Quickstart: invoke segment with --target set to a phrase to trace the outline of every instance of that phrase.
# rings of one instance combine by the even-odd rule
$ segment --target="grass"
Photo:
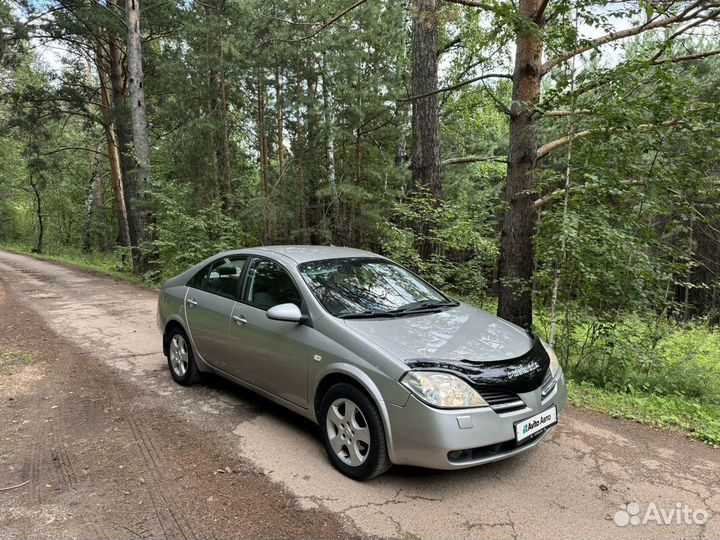
[[[0,372],[4,375],[11,375],[16,372],[16,369],[20,366],[32,366],[37,361],[31,353],[17,349],[6,349],[0,356]]]
[[[691,437],[708,443],[715,447],[720,447],[720,407],[681,396],[665,396],[650,394],[621,392],[597,387],[587,382],[568,381],[570,401],[577,406],[604,413],[617,418],[621,418],[660,428],[678,428],[689,433]]]
[[[3,358],[10,362],[19,362],[27,366],[34,364],[35,360],[34,356],[30,353],[16,349],[10,349],[3,352]]]

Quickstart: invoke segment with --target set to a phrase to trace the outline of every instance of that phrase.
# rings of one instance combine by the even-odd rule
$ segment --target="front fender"
[[[394,450],[391,426],[387,407],[381,391],[372,379],[362,370],[355,366],[339,362],[334,362],[324,366],[316,374],[315,380],[313,381],[311,395],[313,398],[309,403],[314,403],[316,394],[322,380],[331,375],[344,375],[354,380],[368,393],[375,403],[378,408],[383,422],[390,459],[394,462]],[[313,406],[311,412],[317,423],[320,423]]]

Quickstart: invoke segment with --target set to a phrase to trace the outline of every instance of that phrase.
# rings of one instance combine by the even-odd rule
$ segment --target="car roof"
[[[238,253],[271,254],[281,255],[297,263],[329,259],[350,258],[362,257],[383,258],[379,255],[369,251],[354,248],[327,246],[310,245],[280,245],[276,246],[267,246],[238,250]]]

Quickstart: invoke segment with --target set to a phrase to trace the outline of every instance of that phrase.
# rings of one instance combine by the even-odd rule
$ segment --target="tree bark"
[[[413,147],[411,163],[413,188],[426,187],[439,201],[442,197],[440,137],[439,132],[439,103],[436,93],[413,100],[412,113]],[[412,24],[412,96],[423,95],[437,90],[438,82],[437,52],[438,48],[438,0],[414,0],[414,8]]]
[[[85,203],[86,217],[84,229],[82,250],[86,253],[90,253],[93,247],[94,217],[98,195],[100,188],[100,177],[97,166],[99,150],[91,146],[91,172],[89,185]]]
[[[441,158],[439,127],[439,104],[437,95],[438,81],[438,47],[439,41],[438,20],[439,0],[413,0],[412,32],[412,95],[422,97],[412,100],[412,121],[413,145],[411,161],[412,181],[412,191],[428,190],[436,204],[442,199]],[[430,225],[422,222],[417,228],[420,254],[423,260],[429,259],[432,249],[432,245],[429,239]]]
[[[307,220],[307,207],[305,179],[305,128],[303,120],[302,93],[302,80],[300,76],[300,64],[298,64],[295,93],[295,103],[297,104],[295,110],[295,139],[294,143],[295,149],[294,155],[297,157],[298,176],[298,187],[297,191],[299,200],[300,226],[300,239],[301,243],[305,244],[309,243],[308,227]]]
[[[276,68],[275,75],[276,110],[277,138],[279,175],[282,175],[284,171],[285,161],[285,152],[283,130],[284,132],[284,106],[282,88],[280,68]]]
[[[103,124],[106,141],[107,152],[110,168],[114,206],[114,211],[118,226],[120,244],[124,247],[131,246],[124,190],[122,169],[119,152],[119,145],[114,127],[110,99],[109,78],[106,70],[107,64],[102,44],[98,44],[96,51],[96,61],[101,95]]]
[[[408,161],[407,149],[406,120],[406,108],[401,108],[398,113],[399,123],[400,139],[397,146],[394,161],[395,167],[403,167]],[[405,187],[403,181],[403,188]]]
[[[224,68],[220,71],[219,80],[220,106],[222,121],[222,152],[223,174],[223,192],[222,197],[223,209],[227,214],[231,210],[233,205],[232,192],[232,169],[229,136],[228,106]],[[221,62],[223,56],[221,44]]]
[[[121,36],[110,30],[108,38],[110,73],[110,81],[112,89],[112,106],[111,113],[114,126],[122,180],[125,181],[131,166],[131,133],[125,100],[126,90],[126,76],[124,64],[125,58]],[[107,0],[111,10],[119,16],[123,16],[115,0]],[[127,199],[125,204],[127,208]]]
[[[260,161],[260,169],[264,196],[263,207],[263,245],[270,245],[272,242],[272,228],[270,216],[270,201],[271,193],[269,177],[269,165],[268,146],[265,115],[266,87],[264,81],[264,71],[260,68],[258,77],[257,100],[257,114],[258,146]]]
[[[331,221],[332,239],[336,241],[339,239],[342,245],[342,227],[340,219],[339,197],[336,179],[335,146],[335,140],[333,120],[333,116],[331,108],[331,96],[327,74],[323,71],[322,80],[323,116],[326,139],[327,179],[331,199],[330,202],[330,215]]]
[[[31,175],[29,182],[35,197],[36,215],[38,222],[38,237],[36,246],[32,251],[36,253],[42,253],[44,236],[44,219],[39,188],[33,177]]]
[[[134,272],[141,274],[146,271],[147,262],[141,251],[141,246],[148,238],[149,211],[147,205],[150,187],[150,151],[148,127],[146,113],[140,27],[140,7],[139,0],[125,0],[125,17],[127,28],[127,77],[133,145],[133,167],[126,180],[126,198],[129,199],[128,210],[130,236],[132,240]]]
[[[507,179],[505,193],[506,207],[502,222],[501,245],[498,272],[499,294],[498,315],[527,329],[532,327],[533,238],[537,224],[537,212],[533,204],[535,183],[534,172],[538,139],[536,118],[533,111],[539,101],[541,89],[541,73],[543,46],[542,25],[534,20],[543,5],[542,0],[520,0],[519,11],[522,20],[517,35],[510,124]]]

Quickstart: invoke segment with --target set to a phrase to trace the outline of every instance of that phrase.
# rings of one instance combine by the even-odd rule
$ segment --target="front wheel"
[[[168,352],[167,356],[169,369],[174,380],[179,384],[185,386],[193,385],[199,381],[200,374],[195,361],[191,345],[184,331],[180,327],[175,327],[170,332],[168,339]]]
[[[365,480],[383,474],[391,465],[387,448],[387,442],[381,417],[374,403],[362,390],[349,384],[340,383],[331,387],[322,398],[320,410],[320,425],[322,439],[329,457],[335,467],[345,475],[356,480]]]

